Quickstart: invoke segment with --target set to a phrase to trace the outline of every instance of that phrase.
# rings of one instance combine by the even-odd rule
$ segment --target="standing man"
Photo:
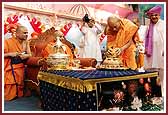
[[[97,65],[99,65],[101,63],[102,59],[102,55],[100,46],[99,41],[99,39],[97,35],[101,33],[102,31],[100,25],[97,24],[93,18],[89,19],[87,14],[86,14],[83,19],[83,25],[81,29],[81,30],[84,35],[84,43],[82,57],[85,58],[95,58],[97,61]]]
[[[150,23],[148,28],[146,37],[145,42],[145,47],[147,59],[148,64],[147,64],[149,68],[162,68],[164,67],[163,63],[164,64],[163,58],[164,52],[164,28],[165,24],[164,26],[164,21],[160,19],[160,14],[162,9],[161,6],[156,6],[152,8],[148,11],[147,10],[147,15],[148,15],[150,19]]]
[[[146,37],[145,42],[145,47],[146,61],[147,63],[145,64],[146,68],[154,68],[158,69],[159,73],[159,76],[161,80],[162,94],[163,96],[163,85],[164,77],[163,73],[164,65],[164,25],[165,27],[164,21],[160,19],[160,15],[162,8],[162,7],[158,5],[154,7],[147,11],[147,15],[148,15],[150,19],[150,23],[148,28]]]
[[[27,40],[28,35],[28,31],[26,27],[22,26],[19,25],[16,30],[16,37],[13,37],[9,39],[5,39],[4,44],[4,94],[5,100],[11,100],[15,98],[16,97],[21,97],[23,96],[24,80],[24,65],[23,61],[31,56],[31,53],[28,41]]]
[[[107,37],[107,49],[115,49],[116,53],[123,62],[124,66],[133,69],[134,71],[137,67],[135,56],[135,49],[136,51],[135,43],[133,41],[134,35],[137,33],[138,27],[133,23],[129,20],[128,19],[124,19],[114,16],[110,16],[107,21],[107,25],[104,32]]]

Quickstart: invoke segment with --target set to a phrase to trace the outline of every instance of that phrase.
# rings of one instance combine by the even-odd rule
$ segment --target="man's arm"
[[[129,46],[130,48],[130,46],[133,42],[133,40],[131,39],[122,47],[121,48],[121,52],[128,48]]]
[[[102,28],[100,24],[96,23],[95,22],[95,26],[97,29],[97,34],[100,34],[102,32]]]
[[[131,38],[124,46],[120,48],[116,48],[115,50],[116,50],[117,55],[120,55],[123,51],[129,47],[130,47],[130,46],[133,42],[133,40]]]
[[[11,52],[7,53],[4,53],[4,58],[11,57],[15,57],[19,55],[19,53],[17,52]]]

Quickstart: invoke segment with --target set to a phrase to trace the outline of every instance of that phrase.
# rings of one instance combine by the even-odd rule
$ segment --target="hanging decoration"
[[[42,29],[43,31],[42,27],[45,25],[42,26],[42,24],[39,20],[38,22],[37,19],[35,17],[31,19],[29,16],[25,16],[22,14],[18,15],[15,15],[7,17],[5,21],[4,22],[4,34],[10,33],[11,26],[12,27],[14,27],[18,25],[19,24],[20,24],[28,28],[29,33],[35,32],[40,33],[42,33]],[[32,31],[29,31],[30,30]]]
[[[64,34],[65,37],[70,29],[71,29],[72,25],[73,24],[69,23],[65,25],[64,26],[64,27],[59,30]]]
[[[42,22],[38,21],[37,20],[35,17],[31,19],[33,20],[30,21],[30,23],[33,28],[35,32],[39,33],[43,32],[42,31],[41,27],[40,29],[41,23]]]
[[[11,17],[7,17],[6,21],[5,19],[4,28],[4,34],[5,34],[10,31],[11,27],[14,27],[15,24],[16,26],[18,21],[18,17],[19,16],[15,15]]]

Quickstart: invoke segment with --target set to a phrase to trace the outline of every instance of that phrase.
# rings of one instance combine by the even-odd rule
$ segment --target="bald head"
[[[110,23],[115,23],[120,22],[120,19],[118,17],[114,16],[110,16],[110,18],[109,16],[107,22]]]
[[[28,36],[28,31],[26,27],[24,26],[18,26],[16,30],[16,38],[22,40],[26,40]]]
[[[107,23],[109,27],[112,32],[118,32],[120,28],[121,24],[121,20],[117,17],[116,16],[112,16],[107,19]]]
[[[23,31],[23,30],[27,30],[28,29],[24,26],[18,26],[16,30],[16,32]]]

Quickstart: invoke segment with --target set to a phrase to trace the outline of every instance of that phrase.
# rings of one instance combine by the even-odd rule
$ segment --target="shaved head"
[[[120,22],[120,19],[118,17],[114,16],[109,16],[111,17],[108,17],[107,23],[115,23]]]
[[[109,27],[112,32],[117,33],[119,31],[121,24],[120,22],[122,21],[117,17],[115,16],[111,16],[107,19],[107,23]]]
[[[26,30],[28,29],[24,26],[18,26],[16,30],[16,32],[23,31],[21,30]]]
[[[24,26],[18,26],[16,30],[16,38],[22,40],[26,40],[28,36],[28,31],[26,27]]]

